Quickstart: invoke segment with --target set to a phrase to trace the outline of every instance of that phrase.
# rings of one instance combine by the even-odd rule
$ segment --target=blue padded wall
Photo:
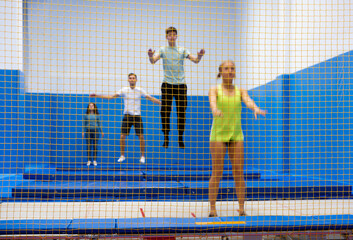
[[[100,139],[100,157],[99,161],[105,163],[114,163],[120,156],[120,134],[121,123],[123,115],[123,102],[121,98],[110,100],[97,99],[86,96],[75,96],[61,95],[59,96],[51,96],[52,100],[52,134],[51,162],[55,162],[76,163],[80,164],[86,161],[86,148],[85,141],[82,137],[82,123],[83,115],[90,101],[95,102],[98,106],[105,136]],[[187,148],[184,150],[177,147],[176,112],[174,108],[172,115],[172,123],[171,142],[170,147],[166,150],[161,147],[163,143],[163,136],[161,130],[159,106],[144,99],[142,101],[142,116],[144,124],[147,158],[149,162],[154,164],[187,165],[196,166],[196,159],[207,159],[202,163],[207,165],[209,157],[208,144],[208,132],[210,128],[210,114],[208,108],[208,102],[199,101],[193,97],[189,97],[188,117],[186,126],[185,139]],[[126,154],[128,159],[125,164],[138,164],[140,153],[139,142],[133,128],[127,138]]]
[[[19,156],[20,162],[29,163],[37,163],[41,164],[48,162],[49,151],[51,147],[50,143],[51,135],[50,126],[52,125],[51,118],[51,106],[50,99],[48,94],[26,93],[28,94],[19,93],[19,126],[22,130],[19,134],[18,144],[19,148],[23,150],[23,154]]]
[[[284,162],[283,150],[285,146],[284,141],[284,114],[286,111],[285,105],[283,104],[284,94],[283,87],[287,79],[287,75],[283,75],[265,85],[264,85],[249,91],[249,95],[261,109],[269,111],[266,117],[260,116],[256,120],[252,111],[248,109],[243,105],[242,120],[243,128],[245,139],[245,144],[246,162],[248,166],[252,166],[261,170],[280,172],[286,172],[287,168],[286,159]]]
[[[264,85],[249,91],[249,94],[261,108],[268,110],[268,115],[255,120],[252,112],[244,107],[242,119],[245,140],[245,148],[246,168],[251,169],[260,169],[334,180],[340,180],[351,182],[352,168],[351,142],[352,138],[352,86],[351,59],[352,51],[337,57],[290,75],[283,75]],[[86,161],[85,143],[82,137],[82,118],[87,106],[90,101],[96,102],[99,108],[105,136],[100,142],[99,161],[103,163],[115,163],[120,154],[120,129],[123,110],[123,104],[120,98],[113,100],[91,99],[86,95],[74,95],[23,93],[23,74],[16,70],[0,70],[1,107],[3,112],[0,122],[1,143],[0,148],[2,152],[1,171],[14,172],[21,172],[24,166],[30,163],[71,163],[81,165]],[[184,150],[177,147],[176,111],[173,105],[171,146],[166,150],[161,147],[163,140],[160,123],[159,106],[142,99],[142,116],[144,121],[147,159],[148,164],[193,167],[206,169],[210,168],[211,160],[208,142],[212,119],[207,96],[189,96],[185,141],[188,148]],[[132,129],[131,135],[127,139],[127,160],[125,164],[138,164],[139,152],[139,142]]]
[[[324,178],[328,180],[341,180],[353,183],[352,174],[352,147],[353,133],[352,126],[353,122],[352,91],[353,82],[352,77],[352,60],[353,52],[351,51],[344,54],[290,75],[290,170],[291,174],[301,175]]]
[[[14,110],[5,109],[5,113],[17,113],[2,120],[3,122],[12,120],[12,124],[3,124],[3,134],[14,134],[11,145],[6,149],[15,149],[16,153],[12,154],[5,152],[5,156],[16,156],[11,160],[7,158],[4,162],[18,164],[17,169],[23,168],[26,164],[61,163],[84,164],[86,160],[86,147],[85,142],[82,138],[82,119],[88,103],[92,101],[98,104],[105,137],[100,140],[99,162],[104,163],[115,163],[120,154],[120,130],[123,111],[123,102],[120,98],[108,101],[81,95],[71,95],[32,93],[24,93],[17,86],[3,87],[3,90],[12,92],[4,95],[8,98],[2,103],[8,105],[12,103]],[[147,158],[150,164],[158,165],[183,166],[187,168],[194,168],[209,169],[211,164],[209,148],[209,135],[212,123],[212,119],[207,96],[188,96],[188,103],[185,139],[187,149],[179,149],[177,143],[177,119],[175,105],[173,106],[172,119],[171,146],[166,150],[161,147],[163,140],[161,129],[159,106],[144,99],[142,101],[142,115],[144,123]],[[247,167],[251,168],[258,167],[274,170],[283,168],[277,162],[280,157],[272,144],[265,152],[261,150],[263,144],[269,136],[262,135],[257,139],[259,131],[263,132],[264,124],[268,124],[266,128],[275,127],[268,123],[272,118],[255,120],[251,112],[244,109],[243,118],[244,132],[246,137],[247,145],[246,155]],[[138,164],[139,152],[139,142],[132,129],[131,135],[127,139],[127,154],[128,160],[125,164]],[[265,108],[271,108],[281,100],[279,99],[266,106],[268,96],[257,95],[255,90],[249,94]],[[20,71],[12,75],[12,84],[20,84]],[[279,88],[281,80],[270,85],[275,94],[280,94]],[[276,154],[276,164],[263,163],[265,161],[272,161],[271,154]],[[274,136],[269,130],[265,133]],[[3,80],[8,84],[9,80]]]
[[[18,169],[22,169],[22,165],[18,163],[17,159],[20,153],[17,147],[18,133],[20,130],[18,124],[18,99],[19,79],[21,75],[20,71],[14,70],[0,70],[0,153],[0,173],[4,172],[6,168],[8,170],[5,172],[11,172],[16,173]]]

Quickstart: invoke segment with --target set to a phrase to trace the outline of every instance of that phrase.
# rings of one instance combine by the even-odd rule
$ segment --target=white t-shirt
[[[129,87],[125,87],[121,89],[116,93],[124,99],[124,114],[135,115],[141,115],[141,96],[144,97],[148,95],[145,90],[142,89],[136,86],[133,90]]]

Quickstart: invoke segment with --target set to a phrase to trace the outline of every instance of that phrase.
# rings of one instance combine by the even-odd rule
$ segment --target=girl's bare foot
[[[215,212],[210,212],[209,215],[209,217],[218,217],[217,213]]]
[[[247,216],[247,215],[244,210],[240,211],[242,210],[237,210],[239,214],[239,216]]]

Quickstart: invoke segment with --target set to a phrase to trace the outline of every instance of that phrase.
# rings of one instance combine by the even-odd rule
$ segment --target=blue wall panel
[[[16,70],[0,70],[0,92],[1,90],[0,99],[0,153],[1,151],[0,159],[0,173],[4,172],[4,169],[11,167],[11,172],[15,173],[19,169],[23,166],[19,163],[17,158],[19,153],[17,147],[18,132],[19,128],[18,123],[18,85],[20,76],[20,72]]]
[[[352,108],[352,85],[353,83],[351,70],[352,60],[352,51],[342,55],[290,75],[290,158],[291,174],[300,175],[352,182],[352,157],[351,148],[353,115]]]
[[[351,143],[353,139],[352,128],[353,115],[352,104],[352,52],[342,55],[293,74],[280,76],[271,82],[249,91],[249,95],[253,98],[259,107],[268,111],[266,118],[260,116],[256,121],[251,111],[243,106],[242,119],[245,141],[245,156],[247,168],[309,176],[332,180],[340,180],[352,182],[352,148]],[[97,102],[101,115],[101,119],[105,136],[100,141],[99,163],[115,163],[120,155],[120,130],[123,111],[123,102],[120,98],[112,100],[92,99],[85,95],[37,94],[23,92],[23,74],[18,70],[0,70],[0,105],[2,112],[0,119],[0,129],[1,171],[21,172],[24,166],[31,163],[70,163],[80,165],[86,163],[86,146],[82,134],[82,119],[89,101]],[[172,119],[171,144],[168,149],[162,148],[163,138],[160,121],[159,106],[142,99],[142,117],[144,122],[147,158],[148,164],[192,167],[211,168],[211,159],[209,148],[209,136],[212,120],[207,96],[189,96],[185,137],[186,149],[178,149],[176,123],[177,119],[175,106],[173,106]],[[127,160],[124,164],[139,164],[140,149],[138,140],[133,130],[127,140]]]
[[[120,155],[120,130],[123,111],[123,102],[120,98],[112,100],[92,99],[87,96],[25,93],[18,91],[15,95],[18,100],[11,100],[17,104],[18,120],[15,142],[10,147],[17,149],[17,162],[21,163],[20,167],[30,164],[57,163],[71,163],[80,165],[86,163],[86,145],[82,135],[82,119],[88,103],[92,101],[97,103],[101,115],[101,119],[105,136],[100,141],[100,151],[98,161],[102,163],[115,163]],[[163,140],[161,129],[159,106],[144,99],[142,101],[142,116],[144,121],[147,159],[149,164],[193,167],[210,168],[211,162],[209,148],[209,135],[212,123],[212,119],[207,96],[189,96],[185,137],[186,149],[179,149],[177,141],[177,119],[175,105],[173,105],[172,120],[171,143],[168,149],[162,148]],[[269,154],[277,154],[277,148],[278,142],[272,142],[271,148],[266,151],[262,151],[262,144],[258,144],[257,141],[266,141],[267,135],[257,139],[258,131],[262,131],[264,119],[255,121],[252,114],[246,111],[243,115],[244,132],[248,141],[256,144],[247,145],[246,158],[248,168],[260,167],[273,170],[278,168],[279,164],[263,164],[270,159]],[[126,150],[128,159],[125,164],[137,164],[140,155],[139,142],[133,130],[127,140]],[[278,125],[268,125],[266,132],[270,133],[271,129],[276,131],[282,126]],[[266,102],[266,98],[253,96],[259,101]],[[6,127],[5,134],[10,128]],[[273,101],[269,107],[273,106]],[[254,123],[254,127],[249,126]]]
[[[259,116],[257,120],[255,119],[252,111],[248,109],[243,105],[243,112],[242,117],[243,129],[245,137],[245,148],[247,164],[259,169],[282,172],[284,171],[283,162],[283,107],[283,82],[287,77],[284,75],[277,78],[277,79],[265,85],[249,91],[249,94],[260,108],[268,111],[267,117]]]

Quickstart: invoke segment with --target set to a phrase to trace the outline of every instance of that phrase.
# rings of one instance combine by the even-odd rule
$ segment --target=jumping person
[[[144,97],[152,102],[157,104],[161,104],[161,101],[147,94],[145,90],[136,86],[137,79],[137,75],[131,72],[128,76],[129,87],[121,88],[116,94],[110,95],[101,95],[91,94],[90,97],[96,97],[106,99],[113,99],[121,96],[124,100],[124,116],[122,121],[120,141],[121,156],[118,160],[119,163],[125,161],[125,154],[126,136],[129,135],[132,126],[134,126],[136,135],[138,136],[140,143],[140,148],[141,154],[140,163],[146,163],[145,154],[145,144],[143,132],[143,124],[141,116],[141,97]]]
[[[161,117],[162,119],[162,130],[164,134],[164,142],[163,147],[168,149],[169,143],[170,119],[173,97],[175,98],[177,110],[178,124],[178,141],[180,149],[185,147],[183,136],[185,128],[187,101],[187,86],[185,82],[184,63],[184,59],[188,59],[197,64],[200,62],[206,51],[202,49],[197,53],[197,57],[191,55],[189,51],[183,47],[179,47],[176,43],[177,37],[177,29],[174,27],[170,27],[166,29],[166,38],[169,46],[161,47],[157,55],[154,50],[150,49],[148,51],[149,60],[153,64],[157,62],[161,58],[163,59],[164,79],[161,87],[162,97]]]

